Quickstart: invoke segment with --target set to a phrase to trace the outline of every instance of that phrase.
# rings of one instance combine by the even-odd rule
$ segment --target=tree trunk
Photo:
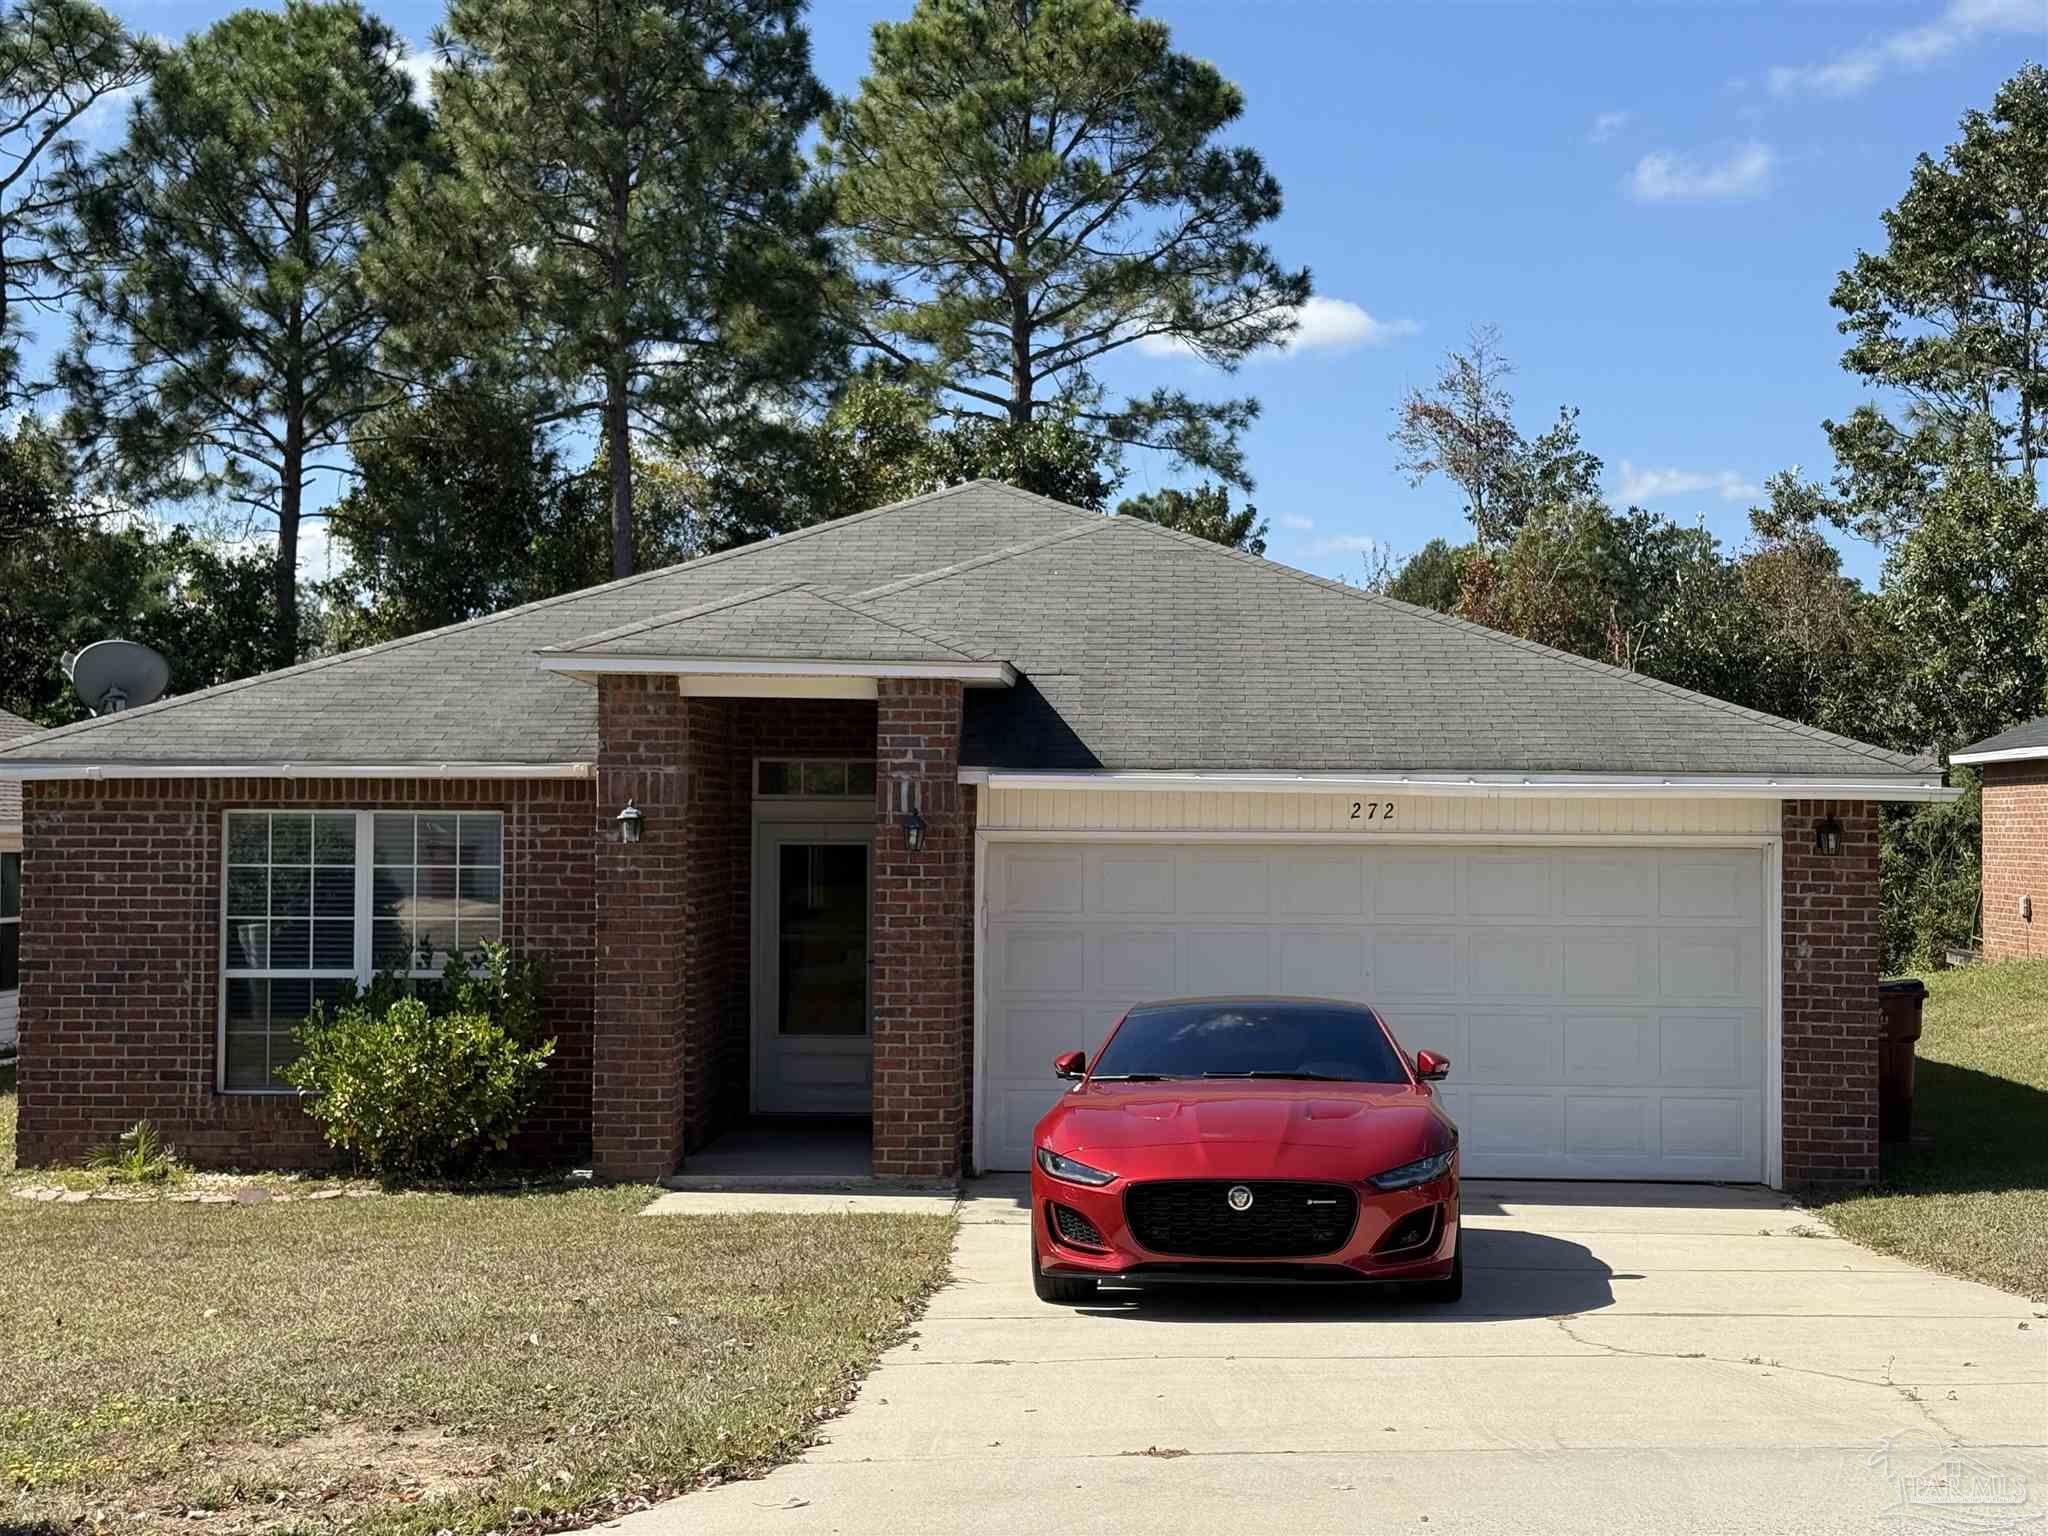
[[[287,380],[287,408],[278,512],[278,545],[274,574],[274,625],[272,647],[272,667],[294,666],[298,659],[298,610],[296,592],[296,567],[303,494],[304,442],[303,383],[294,375]]]
[[[608,379],[604,423],[604,435],[609,477],[614,579],[621,579],[634,574],[635,555],[634,544],[630,426],[627,379],[623,367],[615,365]]]

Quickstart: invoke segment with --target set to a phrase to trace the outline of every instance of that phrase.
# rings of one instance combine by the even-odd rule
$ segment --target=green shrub
[[[539,1038],[541,970],[535,961],[513,962],[502,946],[490,945],[480,974],[454,965],[443,979],[408,992],[405,981],[384,977],[328,1014],[320,1009],[298,1033],[304,1051],[284,1072],[288,1082],[309,1095],[305,1108],[323,1125],[327,1141],[385,1177],[462,1173],[507,1146],[512,1134],[535,1106],[555,1041]]]
[[[115,1144],[94,1149],[87,1158],[87,1167],[105,1174],[112,1183],[167,1183],[184,1171],[174,1149],[163,1143],[161,1135],[149,1120],[143,1119],[122,1133]]]

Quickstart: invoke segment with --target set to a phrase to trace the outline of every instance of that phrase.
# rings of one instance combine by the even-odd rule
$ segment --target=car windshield
[[[1366,1010],[1311,1003],[1221,1001],[1165,1005],[1132,1011],[1095,1062],[1093,1075],[1099,1080],[1227,1077],[1272,1078],[1402,1084],[1410,1080],[1401,1060],[1373,1014]]]

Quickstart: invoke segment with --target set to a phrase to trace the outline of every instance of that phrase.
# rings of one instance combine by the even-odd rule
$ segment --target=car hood
[[[1452,1130],[1430,1094],[1404,1085],[1344,1085],[1289,1082],[1169,1083],[1089,1084],[1063,1097],[1040,1125],[1040,1141],[1061,1152],[1132,1177],[1289,1177],[1355,1180],[1442,1149]]]

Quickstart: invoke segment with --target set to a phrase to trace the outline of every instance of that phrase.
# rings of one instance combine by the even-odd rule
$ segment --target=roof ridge
[[[1005,560],[1045,547],[1098,532],[1110,523],[1111,516],[1090,513],[1085,509],[1075,509],[1093,521],[1025,541],[945,566],[911,574],[849,595],[853,601],[863,603]]]
[[[644,630],[687,621],[733,607],[760,600],[806,586],[802,580],[790,580],[746,589],[577,638],[573,640],[536,648],[536,654],[566,654],[590,645],[621,639]]]
[[[39,749],[54,739],[70,739],[115,722],[123,723],[289,677],[302,676],[336,665],[394,651],[465,630],[477,629],[610,591],[622,590],[685,568],[696,570],[774,545],[810,537],[957,494],[986,482],[976,481],[932,490],[837,519],[831,519],[744,545],[468,619],[358,649],[336,653],[156,701],[151,704],[96,717],[42,732],[36,741]],[[0,743],[0,756],[13,754],[28,738]]]
[[[965,660],[990,660],[994,655],[986,648],[972,649],[942,632],[914,620],[897,618],[880,612],[853,598],[830,592],[814,584],[806,584],[806,590],[822,600],[851,613],[950,651]]]
[[[1468,620],[1366,590],[1335,579],[1321,576],[1144,519],[1115,514],[1110,520],[1196,548],[1199,552],[1226,556],[1314,586],[1406,613],[1495,642],[1543,655],[1656,692],[1774,727],[1787,733],[1849,749],[1879,763],[1915,771],[1939,771],[1938,764],[1729,702],[1634,671],[1545,645]]]

